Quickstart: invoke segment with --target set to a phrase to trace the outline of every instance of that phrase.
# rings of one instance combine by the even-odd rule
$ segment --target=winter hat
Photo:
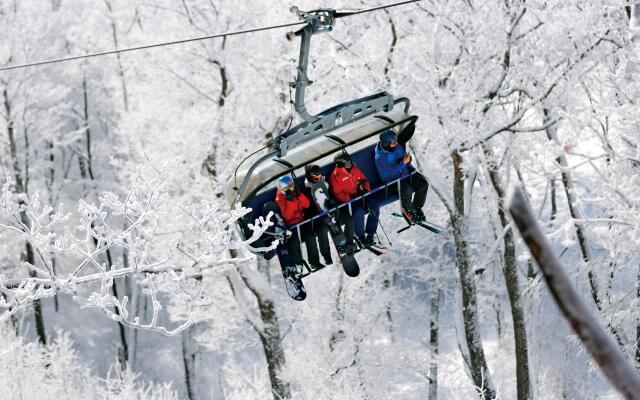
[[[322,173],[321,169],[318,165],[314,164],[310,164],[310,165],[305,166],[305,175],[307,180],[311,182],[311,175],[315,176],[322,175]]]
[[[278,191],[282,193],[284,193],[288,190],[295,188],[295,184],[293,180],[290,176],[286,175],[278,179],[277,186]]]
[[[351,157],[348,153],[344,152],[337,154],[334,158],[334,162],[343,164],[348,161],[352,161]]]
[[[397,141],[397,137],[393,130],[389,129],[380,134],[379,137],[380,143],[381,143],[383,147],[387,148],[392,141],[395,140]]]

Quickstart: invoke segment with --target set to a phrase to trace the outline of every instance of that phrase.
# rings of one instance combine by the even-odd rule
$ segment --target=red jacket
[[[358,195],[358,181],[362,181],[363,187],[367,192],[371,190],[371,186],[366,177],[360,169],[353,165],[350,172],[346,170],[346,168],[335,167],[329,179],[329,184],[333,197],[342,203],[346,202]]]
[[[279,191],[277,191],[275,202],[279,206],[283,219],[288,226],[294,225],[304,220],[305,216],[303,210],[310,207],[310,200],[302,193],[295,195],[292,201],[287,200],[285,196]]]

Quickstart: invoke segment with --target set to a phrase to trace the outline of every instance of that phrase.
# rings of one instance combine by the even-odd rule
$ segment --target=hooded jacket
[[[387,150],[382,147],[380,143],[378,143],[375,148],[375,163],[377,171],[381,179],[386,183],[394,180],[408,174],[408,166],[401,161],[406,153],[403,146],[399,144],[392,150]]]
[[[347,202],[358,195],[358,181],[362,182],[363,187],[367,192],[371,190],[371,186],[363,172],[354,164],[349,172],[345,167],[335,167],[329,179],[330,190],[335,199],[342,203]]]
[[[286,199],[286,196],[279,191],[277,191],[275,201],[280,209],[282,217],[286,225],[289,226],[297,224],[305,219],[304,209],[310,208],[310,200],[302,193],[298,193],[294,195],[293,200],[290,201]]]

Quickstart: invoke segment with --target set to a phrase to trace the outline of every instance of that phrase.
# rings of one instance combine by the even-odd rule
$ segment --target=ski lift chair
[[[383,206],[398,201],[400,182],[405,179],[411,179],[416,172],[411,165],[409,175],[384,184],[376,171],[374,153],[379,133],[392,128],[398,135],[398,142],[405,145],[413,135],[418,117],[409,113],[410,101],[406,98],[395,99],[386,91],[335,106],[317,115],[310,115],[306,109],[304,101],[305,88],[312,84],[307,75],[307,70],[311,36],[316,33],[331,31],[340,12],[325,9],[304,12],[294,9],[299,17],[308,23],[297,32],[287,34],[287,38],[302,37],[296,81],[290,84],[295,90],[295,109],[304,122],[279,135],[274,141],[270,150],[244,169],[239,169],[247,159],[243,160],[226,186],[225,193],[230,207],[234,208],[238,203],[253,210],[238,222],[238,232],[243,239],[250,237],[252,233],[248,225],[262,215],[264,203],[275,200],[277,179],[284,175],[292,175],[297,189],[302,192],[304,185],[304,166],[314,163],[320,166],[323,174],[328,177],[335,166],[334,159],[336,153],[348,151],[354,161],[367,177],[372,187],[371,191],[337,207],[305,220],[289,229],[299,231],[304,224],[314,224],[317,219],[339,208],[347,207],[350,213],[352,204],[370,198]],[[274,238],[265,237],[252,245],[258,247],[268,246]],[[401,103],[405,107],[393,107]]]

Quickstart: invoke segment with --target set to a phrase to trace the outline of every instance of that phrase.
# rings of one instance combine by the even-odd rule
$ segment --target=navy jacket
[[[386,183],[406,175],[409,173],[407,165],[401,161],[405,154],[405,151],[402,145],[398,144],[393,151],[388,151],[381,147],[380,143],[378,143],[375,148],[375,164],[380,178]]]

